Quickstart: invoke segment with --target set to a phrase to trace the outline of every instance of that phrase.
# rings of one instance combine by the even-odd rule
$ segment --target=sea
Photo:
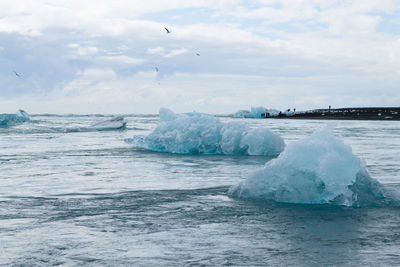
[[[125,129],[102,131],[65,131],[69,127],[84,127],[112,117],[111,115],[62,115],[40,114],[30,116],[30,120],[19,124],[0,128],[0,265],[5,266],[396,266],[400,265],[400,208],[395,205],[377,207],[373,205],[359,207],[324,204],[304,204],[234,198],[228,194],[230,187],[243,181],[255,170],[261,168],[277,156],[177,154],[153,151],[133,145],[126,141],[136,136],[146,136],[156,128],[159,122],[159,115],[124,115],[127,125]],[[353,153],[365,163],[368,174],[386,187],[400,191],[400,121],[334,121],[334,135],[352,148]],[[221,122],[240,122],[250,129],[263,127],[282,137],[287,146],[305,138],[333,121],[276,119],[240,119],[229,116],[217,116]]]

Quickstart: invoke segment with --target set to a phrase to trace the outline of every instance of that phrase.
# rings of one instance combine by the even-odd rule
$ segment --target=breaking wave
[[[308,138],[289,144],[279,157],[270,161],[262,168],[254,172],[243,182],[231,187],[228,194],[233,197],[248,199],[274,200],[278,202],[312,204],[330,204],[348,206],[380,206],[391,205],[398,206],[400,202],[400,196],[398,192],[384,186],[374,179],[370,177],[362,160],[354,155],[350,146],[345,144],[333,135],[332,129],[326,128],[315,132]]]
[[[266,128],[260,128],[252,129],[241,123],[235,122],[224,123],[212,115],[193,112],[194,113],[176,114],[167,109],[160,109],[160,122],[153,132],[146,136],[136,136],[131,139],[125,140],[129,143],[141,148],[148,149],[153,151],[183,154],[216,154],[239,155],[258,155],[275,156],[282,152],[285,145],[283,139]]]

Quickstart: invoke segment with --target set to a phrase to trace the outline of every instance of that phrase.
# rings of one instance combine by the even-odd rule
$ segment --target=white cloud
[[[179,48],[181,49],[176,49],[172,50],[167,54],[163,57],[169,58],[176,57],[176,56],[184,54],[188,52],[188,50],[184,48]]]
[[[319,21],[323,23],[327,23],[329,25],[329,29],[331,33],[339,35],[346,34],[368,34],[376,32],[376,27],[382,18],[378,16],[365,15],[352,12],[348,10],[329,10],[321,13]]]
[[[389,51],[389,62],[391,63],[395,63],[400,64],[400,38],[390,43],[389,46],[388,53]]]
[[[232,113],[238,110],[252,106],[263,106],[281,109],[294,108],[301,110],[313,108],[318,108],[330,105],[337,107],[346,105],[361,106],[373,105],[377,101],[383,105],[391,105],[396,101],[400,101],[396,87],[391,91],[382,91],[376,90],[377,86],[385,87],[389,84],[384,81],[380,83],[373,77],[349,77],[345,80],[340,76],[293,77],[289,78],[242,75],[176,73],[161,80],[160,84],[154,80],[154,72],[142,72],[130,77],[122,77],[118,75],[112,69],[87,69],[63,88],[62,90],[54,91],[46,96],[31,94],[15,99],[4,99],[0,98],[0,102],[5,104],[4,108],[17,107],[22,103],[27,111],[43,113],[56,111],[60,113],[157,113],[160,107],[169,107],[178,112],[184,112],[194,110],[201,112],[224,113]],[[357,85],[362,80],[360,88],[352,88],[352,85]]]
[[[370,1],[356,0],[349,1],[335,0],[256,0],[252,1],[204,0],[139,1],[117,0],[112,2],[100,0],[94,5],[91,1],[63,0],[55,2],[43,1],[2,0],[0,4],[0,34],[2,51],[0,58],[3,68],[15,68],[24,72],[25,80],[16,82],[13,76],[0,72],[1,101],[13,94],[19,99],[25,96],[33,101],[41,101],[32,90],[32,84],[54,96],[49,102],[56,101],[55,109],[66,109],[75,103],[96,102],[90,108],[103,108],[101,103],[107,103],[118,112],[123,109],[127,111],[134,106],[149,112],[156,112],[160,106],[178,106],[175,110],[192,110],[191,105],[202,111],[231,112],[243,106],[260,105],[278,108],[326,105],[373,103],[376,99],[384,103],[396,103],[395,90],[399,85],[400,53],[399,35],[392,29],[400,20],[396,15],[400,10],[400,3],[395,0]],[[164,24],[173,30],[171,34],[165,34]],[[36,105],[32,102],[31,106],[43,110],[46,105]],[[159,67],[159,72],[155,73],[154,66]]]
[[[86,56],[91,56],[96,54],[100,52],[100,49],[94,46],[82,46],[81,44],[75,43],[71,43],[66,46],[74,50],[75,53],[79,56],[85,57]]]
[[[99,51],[100,50],[96,47],[91,46],[87,47],[79,47],[77,51],[78,55],[83,56],[93,55],[98,53]]]
[[[315,6],[307,4],[301,5],[295,5],[296,1],[291,1],[290,4],[285,5],[284,8],[278,8],[269,6],[265,7],[261,7],[253,9],[249,9],[244,7],[240,7],[232,11],[232,15],[239,18],[246,19],[259,19],[264,20],[267,24],[289,22],[301,20],[307,20],[315,18],[318,12]]]
[[[156,54],[160,54],[164,53],[165,49],[163,47],[157,46],[158,47],[148,48],[146,51],[146,53],[151,55]]]
[[[83,72],[82,76],[85,78],[100,79],[114,79],[116,76],[116,74],[114,70],[108,69],[87,69]]]
[[[146,61],[145,59],[135,58],[123,55],[118,55],[120,56],[101,56],[95,59],[97,60],[94,61],[102,62],[106,64],[118,63],[130,65],[139,65],[145,62]]]
[[[241,1],[209,0],[194,0],[190,1],[178,0],[165,1],[161,0],[145,1],[116,0],[111,2],[106,0],[98,0],[95,4],[91,1],[63,0],[55,2],[41,1],[7,0],[0,1],[0,31],[9,33],[14,32],[24,35],[40,35],[45,31],[50,29],[59,28],[72,29],[80,31],[85,31],[89,34],[96,35],[100,34],[119,35],[134,31],[140,34],[146,33],[140,29],[146,26],[157,25],[159,29],[160,24],[150,22],[146,25],[134,22],[138,17],[149,13],[188,8],[212,8],[233,5]]]

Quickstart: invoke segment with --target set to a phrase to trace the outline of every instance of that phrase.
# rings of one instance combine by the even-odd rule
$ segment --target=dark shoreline
[[[280,113],[278,116],[269,116],[269,114],[264,114],[263,118],[282,119],[308,119],[331,120],[400,120],[400,107],[368,107],[364,108],[350,108],[328,109],[318,109],[306,111]]]

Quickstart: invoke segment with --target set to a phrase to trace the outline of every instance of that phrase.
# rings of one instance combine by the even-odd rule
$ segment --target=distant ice
[[[251,107],[251,109],[250,111],[246,110],[241,110],[237,111],[234,115],[235,118],[261,118],[265,117],[265,114],[269,114],[270,117],[277,116],[278,116],[279,112],[278,110],[274,109],[269,109],[262,107]]]
[[[241,110],[237,111],[234,115],[235,118],[254,118],[254,114],[250,111],[246,110]]]
[[[383,186],[376,180],[370,177],[363,162],[353,154],[350,146],[345,144],[333,135],[332,129],[327,128],[317,131],[308,138],[289,144],[279,157],[270,161],[262,168],[254,172],[244,181],[230,188],[229,193],[232,197],[269,200],[281,202],[311,204],[331,204],[349,206],[362,206],[371,205],[375,206],[399,204],[399,194]]]
[[[121,129],[125,127],[127,122],[125,120],[123,116],[118,116],[110,119],[109,119],[95,123],[87,127],[70,127],[66,129],[67,132],[71,132],[90,131],[114,130]]]
[[[23,123],[30,120],[30,118],[28,114],[24,111],[23,110],[19,110],[14,114],[0,114],[0,127],[7,127],[12,126]]]
[[[119,129],[125,127],[127,122],[125,120],[123,116],[118,116],[111,119],[102,121],[91,125],[87,128],[97,130],[102,130]]]
[[[257,155],[276,156],[283,150],[285,145],[283,139],[266,128],[260,128],[252,129],[241,123],[237,122],[224,123],[212,115],[193,112],[194,113],[176,114],[168,109],[160,109],[160,122],[153,132],[146,136],[137,136],[126,141],[138,147],[155,151],[182,154],[216,154],[239,155]]]

